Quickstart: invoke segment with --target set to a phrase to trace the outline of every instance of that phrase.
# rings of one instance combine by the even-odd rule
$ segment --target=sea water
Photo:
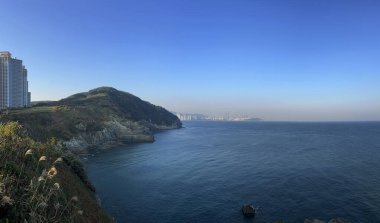
[[[309,123],[275,122],[184,122],[184,128],[156,133],[156,142],[123,146],[99,151],[84,162],[90,179],[94,185],[105,209],[119,222],[272,222],[278,220],[289,222],[302,222],[306,218],[318,218],[326,221],[335,217],[343,217],[355,222],[380,222],[380,122],[343,122]],[[244,218],[241,212],[242,204],[252,204],[260,208],[254,218]]]

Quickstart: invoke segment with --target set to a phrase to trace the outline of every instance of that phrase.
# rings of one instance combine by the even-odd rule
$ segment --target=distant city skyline
[[[194,114],[184,113],[172,112],[182,121],[203,121],[207,120],[212,121],[261,121],[263,120],[257,117],[247,116],[238,116],[230,114],[229,112],[225,114],[221,115],[213,115],[209,116],[202,114]]]
[[[0,50],[8,51],[21,58],[28,69],[32,101],[47,100],[56,100],[100,86],[111,86],[131,93],[145,100],[173,111],[184,113],[198,113],[217,116],[229,112],[237,116],[259,117],[268,120],[299,121],[359,121],[380,120],[380,1],[364,0],[287,0],[203,0],[187,1],[165,0],[160,1],[146,0],[115,0],[111,2],[95,0],[90,2],[69,0],[61,1],[36,0],[28,1],[3,0],[0,4],[2,11],[0,17],[3,23],[0,39]]]

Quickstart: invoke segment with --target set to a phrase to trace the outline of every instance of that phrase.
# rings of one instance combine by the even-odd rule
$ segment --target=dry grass
[[[36,142],[23,135],[22,127],[16,122],[9,123],[0,125],[0,222],[27,222],[31,223],[44,222],[111,222],[110,218],[103,212],[97,203],[95,196],[79,161],[71,154],[56,140],[50,140],[44,144]],[[93,216],[98,217],[95,220]]]

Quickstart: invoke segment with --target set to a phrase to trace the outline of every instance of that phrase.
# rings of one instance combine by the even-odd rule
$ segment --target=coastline
[[[83,155],[88,155],[92,154],[92,151],[96,151],[107,150],[111,149],[115,147],[131,145],[135,144],[154,143],[155,141],[155,134],[162,132],[178,129],[185,128],[182,126],[176,127],[172,126],[168,126],[164,127],[160,126],[163,128],[156,128],[151,134],[147,135],[140,135],[128,136],[129,139],[125,139],[125,137],[121,138],[116,138],[108,140],[110,141],[105,141],[101,143],[88,145],[87,146],[80,149],[77,149],[68,147],[71,151],[80,156]],[[69,141],[64,141],[66,142],[62,142],[67,146],[69,146],[66,144],[71,142]]]

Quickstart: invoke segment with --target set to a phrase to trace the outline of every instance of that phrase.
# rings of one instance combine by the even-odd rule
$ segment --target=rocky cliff
[[[76,94],[62,100],[53,102],[40,103],[31,108],[19,110],[3,111],[0,117],[1,122],[12,121],[18,121],[26,130],[28,135],[32,138],[39,141],[45,141],[51,138],[56,138],[63,141],[68,148],[75,152],[85,151],[95,147],[120,143],[150,142],[154,141],[154,132],[158,130],[180,128],[182,124],[177,117],[163,108],[149,103],[131,94],[108,87],[101,87],[82,93]]]

